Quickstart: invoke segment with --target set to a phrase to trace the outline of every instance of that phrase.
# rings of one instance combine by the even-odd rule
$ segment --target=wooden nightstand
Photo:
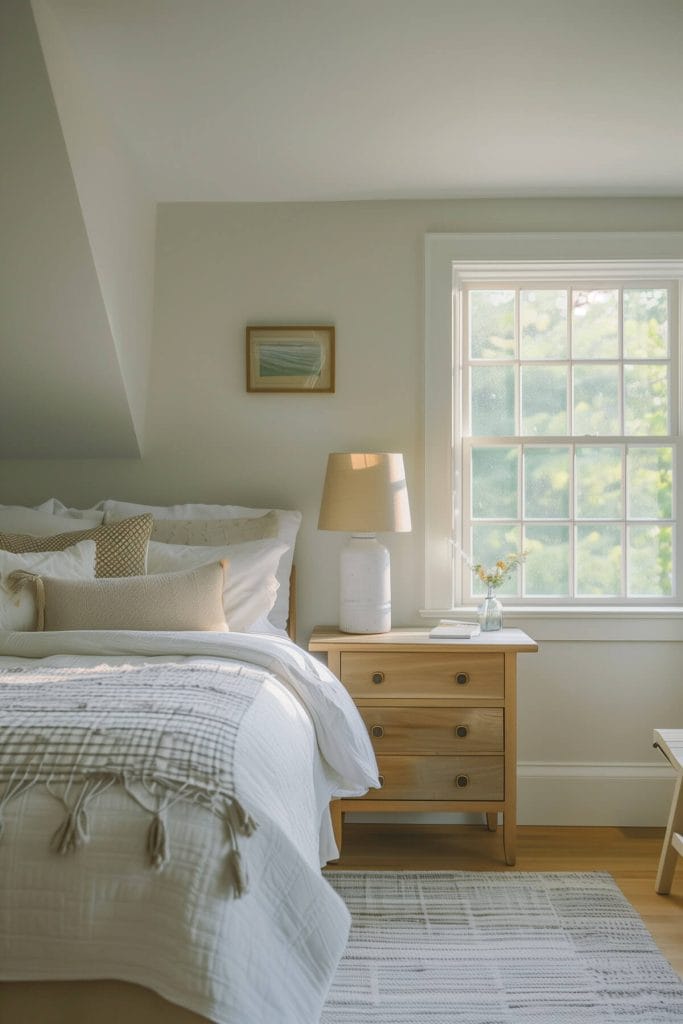
[[[340,678],[352,696],[368,728],[379,765],[382,788],[361,798],[334,801],[332,807],[335,837],[341,850],[343,815],[347,811],[485,812],[489,829],[495,830],[499,811],[503,813],[503,841],[506,864],[516,863],[516,654],[538,651],[537,643],[520,630],[507,629],[482,634],[470,640],[433,640],[425,629],[395,629],[386,634],[362,635],[341,633],[333,627],[316,627],[309,641],[309,651],[326,653],[329,668]]]

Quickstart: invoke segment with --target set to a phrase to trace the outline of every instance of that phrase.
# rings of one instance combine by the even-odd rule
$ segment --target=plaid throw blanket
[[[57,853],[68,853],[89,840],[88,808],[111,785],[120,785],[151,816],[146,845],[151,865],[160,870],[170,856],[166,817],[171,807],[180,800],[195,803],[224,821],[226,832],[226,879],[230,890],[239,897],[246,889],[247,881],[238,846],[238,836],[250,836],[256,825],[235,796],[233,774],[235,744],[240,721],[254,700],[265,675],[263,670],[233,663],[189,662],[182,663],[107,665],[80,667],[48,666],[0,670],[0,839],[4,806],[38,783],[64,805],[65,816],[50,844]]]

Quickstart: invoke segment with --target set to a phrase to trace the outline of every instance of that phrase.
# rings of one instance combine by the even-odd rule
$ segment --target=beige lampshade
[[[362,533],[395,532],[410,532],[411,521],[403,458],[401,453],[330,453],[328,461],[318,524],[318,529]]]

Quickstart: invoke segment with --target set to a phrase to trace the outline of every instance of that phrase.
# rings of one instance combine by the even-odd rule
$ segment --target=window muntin
[[[670,601],[674,593],[674,404],[672,390],[675,378],[669,327],[674,291],[671,282],[577,281],[480,283],[475,280],[462,285],[461,353],[463,510],[461,546],[478,561],[490,562],[511,550],[528,550],[527,563],[500,591],[534,603]],[[473,599],[481,592],[468,574],[462,574],[464,599]]]

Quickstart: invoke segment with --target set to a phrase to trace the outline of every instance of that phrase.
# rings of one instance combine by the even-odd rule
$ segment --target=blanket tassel
[[[162,869],[168,861],[170,855],[167,830],[166,825],[161,813],[157,812],[153,817],[148,830],[147,839],[147,851],[151,865],[158,871]]]
[[[239,850],[235,845],[227,854],[225,864],[227,879],[230,888],[236,897],[240,897],[246,893],[248,888],[248,881]]]
[[[50,846],[54,852],[64,855],[74,851],[89,841],[89,835],[87,813],[84,807],[79,806],[68,811],[64,819],[53,835]]]
[[[78,849],[90,840],[89,823],[87,808],[89,801],[110,787],[116,780],[116,776],[103,773],[86,779],[81,788],[80,794],[72,807],[67,806],[65,796],[60,798],[65,807],[67,813],[64,819],[52,836],[50,846],[53,851],[63,855],[73,852]]]

